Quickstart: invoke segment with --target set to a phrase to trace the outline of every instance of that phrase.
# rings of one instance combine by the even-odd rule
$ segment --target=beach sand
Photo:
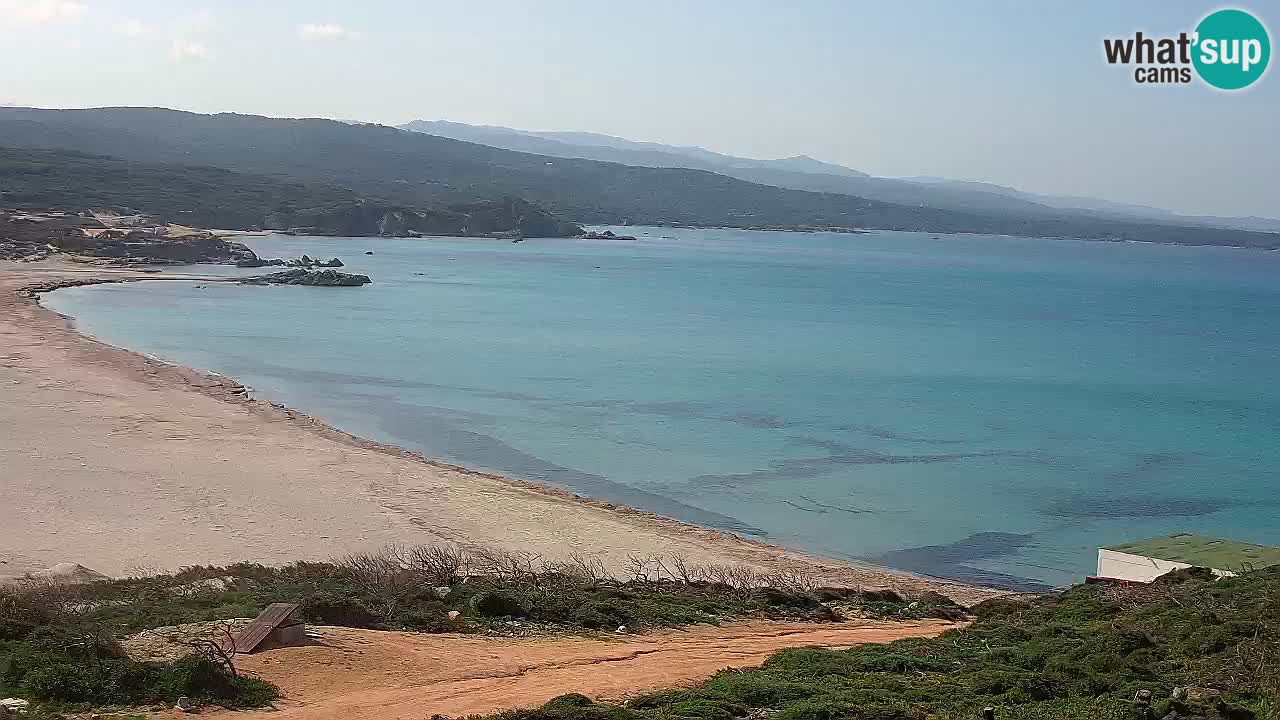
[[[446,542],[528,551],[552,560],[576,552],[598,556],[617,571],[631,554],[683,555],[698,563],[744,563],[763,570],[794,569],[809,571],[828,584],[940,591],[968,604],[1000,592],[818,558],[490,474],[473,472],[349,435],[295,411],[248,398],[237,383],[96,342],[75,332],[67,319],[38,305],[31,290],[72,283],[174,277],[83,265],[61,260],[23,264],[0,261],[0,509],[0,575],[17,575],[70,560],[110,575],[199,564],[224,564],[243,560],[274,564],[333,557],[386,545]]]

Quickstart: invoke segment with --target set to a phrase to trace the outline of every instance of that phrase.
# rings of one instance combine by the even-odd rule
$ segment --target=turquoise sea
[[[632,227],[638,241],[317,238],[273,236],[246,240],[263,257],[337,256],[376,283],[360,289],[159,282],[67,289],[46,296],[46,305],[74,317],[82,330],[110,343],[235,377],[261,397],[284,403],[358,434],[477,468],[494,470],[825,555],[865,560],[929,574],[1026,589],[1074,582],[1093,568],[1097,545],[1182,530],[1280,544],[1280,253],[1140,244],[879,232],[862,235]]]

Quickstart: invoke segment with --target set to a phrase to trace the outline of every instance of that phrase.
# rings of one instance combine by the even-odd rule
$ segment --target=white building
[[[1160,576],[1173,570],[1194,567],[1208,568],[1219,576],[1231,576],[1250,570],[1280,564],[1280,548],[1207,537],[1188,533],[1183,533],[1102,548],[1098,550],[1097,579],[1136,582],[1149,582]]]

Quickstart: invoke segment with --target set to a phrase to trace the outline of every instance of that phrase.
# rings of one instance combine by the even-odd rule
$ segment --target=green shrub
[[[749,708],[722,700],[704,699],[679,701],[665,707],[665,713],[671,716],[681,718],[692,718],[700,720],[730,720],[737,717],[743,717],[749,712]]]
[[[267,704],[279,694],[274,687],[262,680],[234,675],[221,665],[207,658],[195,655],[168,662],[136,662],[124,656],[113,644],[85,636],[74,642],[71,636],[46,634],[37,640],[3,646],[4,660],[0,665],[0,691],[43,702],[59,704],[130,705],[169,703],[184,695],[199,703],[211,703],[233,708],[257,707]]]
[[[305,618],[316,623],[349,627],[378,629],[384,627],[385,619],[368,606],[365,601],[358,597],[330,592],[320,592],[302,599],[300,610]]]
[[[499,617],[509,617],[522,618],[528,615],[529,609],[515,592],[501,590],[485,590],[473,596],[470,601],[470,607],[479,616],[492,618]]]
[[[544,704],[544,708],[560,708],[587,707],[594,704],[590,698],[580,693],[571,693],[558,696]]]
[[[446,604],[438,600],[432,600],[422,605],[401,610],[394,619],[396,625],[403,628],[420,632],[444,632],[457,629],[456,625],[448,618],[449,609]]]
[[[611,629],[631,623],[635,620],[632,611],[621,605],[607,602],[591,601],[575,610],[573,617],[575,624],[588,629]]]

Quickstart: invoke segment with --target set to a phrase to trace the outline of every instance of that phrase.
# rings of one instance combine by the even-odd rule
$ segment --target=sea
[[[817,554],[1005,588],[1037,590],[1077,583],[1094,569],[1098,546],[1184,531],[1262,543],[1280,542],[1280,253],[1229,248],[896,232],[856,234],[630,227],[611,229],[636,240],[250,237],[244,241],[263,257],[337,257],[375,282],[362,288],[321,288],[159,281],[63,289],[43,301],[99,340],[238,379],[257,397],[288,405],[355,434],[477,469],[495,471]],[[193,271],[229,275],[263,272],[199,265]]]

